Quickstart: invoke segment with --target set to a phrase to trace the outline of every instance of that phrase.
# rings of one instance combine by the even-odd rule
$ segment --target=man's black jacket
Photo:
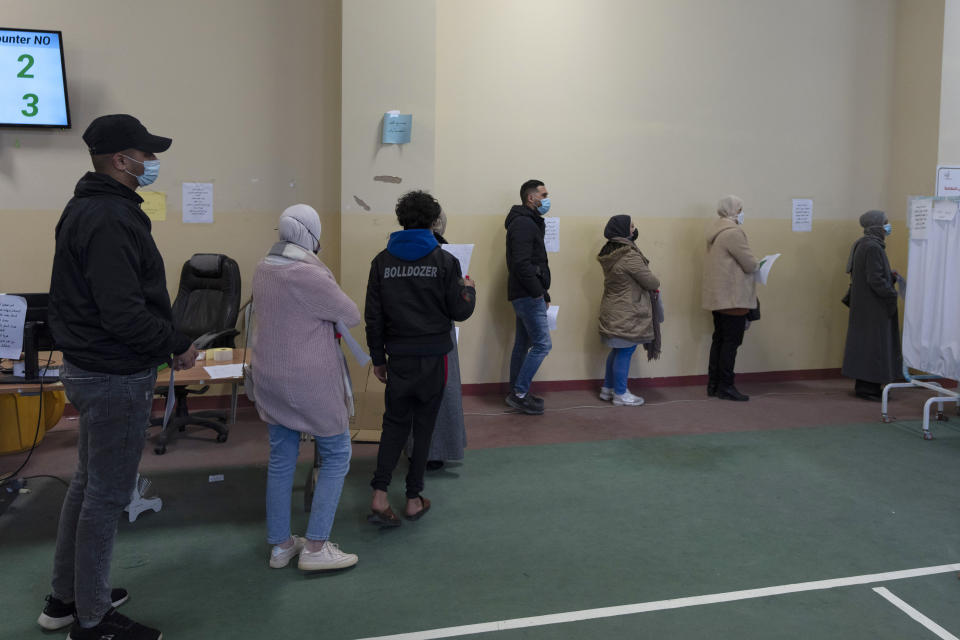
[[[73,365],[95,372],[124,375],[154,367],[189,349],[190,339],[174,330],[163,260],[151,234],[151,221],[139,207],[143,200],[135,192],[108,176],[91,172],[81,178],[56,227],[56,246],[50,286],[49,321],[56,346]]]
[[[523,205],[513,205],[505,221],[506,235],[506,257],[508,272],[508,301],[525,297],[544,297],[545,301],[550,302],[549,292],[551,277],[544,242],[545,222],[537,212]]]

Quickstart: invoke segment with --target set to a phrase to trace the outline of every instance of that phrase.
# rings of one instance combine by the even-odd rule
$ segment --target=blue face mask
[[[550,209],[551,203],[549,197],[541,200],[541,204],[537,208],[537,210],[540,215],[545,215]]]
[[[889,223],[888,223],[882,226],[887,236],[891,235],[893,229],[891,224]]]
[[[141,187],[153,184],[157,179],[159,172],[160,160],[149,160],[142,162],[136,160],[128,156],[124,155],[125,158],[143,165],[144,167],[144,173],[140,175],[135,175],[130,172],[125,170],[126,173],[134,176]]]

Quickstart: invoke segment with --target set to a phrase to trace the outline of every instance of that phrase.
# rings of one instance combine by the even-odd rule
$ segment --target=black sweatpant
[[[737,350],[742,343],[746,325],[746,315],[735,316],[713,311],[714,329],[712,340],[708,372],[710,385],[716,385],[720,388],[733,386],[735,376],[734,372]]]
[[[406,497],[410,499],[418,496],[423,489],[423,480],[434,428],[441,403],[446,380],[446,356],[390,356],[387,360],[387,380],[385,394],[385,410],[375,473],[371,485],[374,489],[386,491],[402,451],[412,428],[414,444],[412,458],[406,479]]]

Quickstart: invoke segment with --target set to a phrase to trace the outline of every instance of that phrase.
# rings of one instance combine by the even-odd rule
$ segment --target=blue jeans
[[[546,311],[547,307],[543,298],[524,297],[511,301],[516,314],[516,332],[510,367],[510,381],[513,391],[518,394],[524,394],[528,392],[534,376],[552,347]]]
[[[621,395],[627,392],[627,385],[630,363],[632,357],[638,346],[634,346],[625,348],[612,348],[607,358],[606,363],[606,369],[604,383],[604,387],[613,389],[616,394]]]
[[[156,374],[155,368],[128,375],[115,375],[86,371],[64,360],[61,377],[67,396],[79,413],[78,463],[62,506],[58,528],[52,583],[53,596],[65,602],[75,602],[78,621],[85,628],[96,626],[111,607],[109,574],[118,521],[131,498],[149,424]]]
[[[270,544],[281,544],[290,538],[291,498],[295,470],[300,448],[301,433],[278,424],[270,424],[269,428],[270,450],[266,493],[267,539]],[[342,434],[326,437],[313,437],[321,460],[318,480],[314,492],[306,536],[308,540],[325,541],[329,538],[352,453],[349,429]]]

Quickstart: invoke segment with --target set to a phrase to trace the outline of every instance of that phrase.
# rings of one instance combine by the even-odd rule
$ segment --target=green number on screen
[[[19,63],[20,62],[27,61],[26,65],[17,75],[18,78],[34,78],[34,74],[28,74],[27,71],[32,67],[34,63],[34,59],[31,55],[27,54],[23,54],[17,59]]]
[[[27,101],[27,107],[31,110],[24,109],[20,111],[24,116],[31,117],[36,116],[38,112],[38,108],[37,105],[39,100],[37,95],[28,93],[21,98]]]

